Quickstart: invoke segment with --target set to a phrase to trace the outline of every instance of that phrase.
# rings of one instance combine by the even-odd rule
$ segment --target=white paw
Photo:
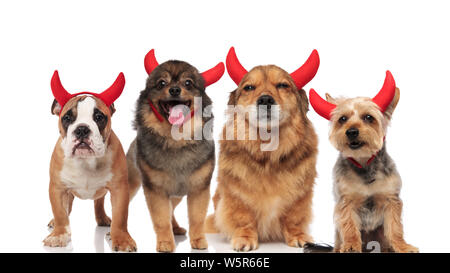
[[[70,241],[71,239],[70,233],[65,233],[57,235],[56,235],[52,233],[43,240],[45,246],[54,247],[66,247]]]

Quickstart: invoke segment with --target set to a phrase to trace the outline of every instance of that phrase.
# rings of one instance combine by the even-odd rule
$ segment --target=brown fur
[[[335,167],[335,197],[337,201],[335,208],[336,237],[335,252],[356,252],[367,251],[366,247],[368,242],[377,241],[380,245],[382,251],[407,252],[415,252],[419,250],[411,245],[407,244],[403,238],[403,227],[401,222],[402,202],[399,196],[401,187],[401,179],[390,157],[386,154],[383,139],[386,134],[387,127],[400,96],[399,90],[396,88],[396,95],[384,114],[379,110],[378,106],[368,98],[336,99],[327,94],[327,100],[337,105],[332,114],[331,122],[330,141],[340,152],[341,156]],[[375,164],[381,167],[374,167],[372,176],[373,180],[368,183],[347,164],[346,157],[352,157],[364,167],[369,159],[381,149],[383,153]],[[348,140],[345,133],[348,128],[357,128],[359,132],[358,140],[366,144],[362,147],[355,150],[349,149]],[[374,117],[373,122],[367,122],[363,117],[368,114]],[[347,121],[343,123],[339,122],[339,118],[346,115]],[[370,200],[370,209],[366,210],[368,200]]]
[[[107,226],[111,225],[111,232],[112,248],[117,251],[136,251],[136,244],[129,234],[127,230],[128,207],[129,201],[129,190],[126,159],[123,149],[119,140],[111,128],[111,116],[114,111],[113,106],[109,109],[103,102],[94,97],[98,109],[108,116],[108,124],[101,133],[107,144],[107,149],[112,152],[113,163],[111,168],[113,175],[111,181],[107,182],[106,187],[99,190],[93,195],[96,221],[101,226]],[[54,229],[49,236],[43,241],[46,246],[61,247],[66,245],[64,238],[70,236],[69,221],[69,217],[72,207],[73,200],[77,193],[66,188],[66,186],[61,182],[60,173],[63,167],[64,158],[64,154],[60,144],[66,133],[59,118],[59,126],[61,135],[57,142],[52,155],[50,166],[50,181],[49,192],[54,218],[50,221],[49,226]],[[68,101],[62,110],[58,104],[53,102],[52,109],[52,113],[57,115],[61,112],[61,118],[69,110],[76,111],[76,107],[79,101],[84,100],[87,96],[77,96]],[[111,194],[112,212],[112,221],[106,214],[104,208],[104,197],[108,190]],[[136,190],[131,186],[131,192]]]
[[[300,247],[313,240],[307,231],[312,218],[312,207],[313,186],[316,173],[317,138],[313,128],[306,116],[308,104],[304,90],[297,90],[289,74],[280,68],[272,66],[260,66],[253,69],[245,76],[238,88],[230,94],[229,105],[253,105],[261,95],[271,95],[279,105],[284,115],[280,122],[278,150],[270,151],[261,151],[260,146],[263,142],[260,138],[253,140],[220,140],[220,148],[218,182],[217,190],[213,198],[215,210],[214,215],[209,216],[207,222],[207,228],[209,232],[221,231],[230,237],[233,249],[246,251],[256,249],[259,241],[276,240],[284,240],[289,246]],[[252,91],[244,91],[243,87],[248,84],[255,85],[256,89]],[[277,89],[276,85],[282,82],[288,84],[288,88]],[[249,124],[246,120],[246,135],[248,136]],[[236,135],[236,118],[233,126]]]
[[[204,107],[212,103],[205,92],[203,78],[194,67],[184,62],[178,61],[168,61],[155,68],[148,78],[146,89],[142,91],[137,104],[135,126],[138,132],[137,138],[131,145],[127,155],[130,184],[142,184],[156,235],[157,239],[157,252],[173,252],[175,248],[174,235],[184,235],[187,231],[178,225],[174,215],[175,208],[181,200],[183,195],[187,195],[187,199],[189,223],[189,234],[191,247],[195,249],[206,249],[208,245],[204,233],[204,222],[210,197],[209,186],[215,162],[213,141],[201,140],[194,140],[194,132],[195,126],[203,126],[208,119],[203,118],[201,111],[197,113],[184,124],[190,124],[190,131],[183,131],[183,136],[190,136],[192,140],[178,139],[173,139],[171,131],[173,127],[167,120],[167,115],[161,106],[161,102],[173,99],[169,91],[170,86],[180,87],[181,91],[179,99],[183,101],[191,101],[190,110],[200,110],[202,109],[194,109],[194,97],[202,97]],[[165,118],[163,122],[159,121],[149,105],[148,100],[151,100],[156,109]],[[162,79],[168,84],[164,87],[158,87]],[[193,81],[191,87],[185,85],[187,80]]]

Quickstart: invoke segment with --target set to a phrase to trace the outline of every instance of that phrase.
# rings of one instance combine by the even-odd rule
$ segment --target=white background
[[[391,71],[401,91],[401,98],[387,137],[388,151],[395,160],[403,179],[404,224],[406,240],[424,252],[450,252],[450,235],[448,158],[450,150],[448,123],[450,43],[448,34],[450,22],[448,1],[311,1],[307,4],[299,1],[158,1],[72,1],[2,1],[0,5],[0,102],[1,131],[0,212],[0,252],[36,252],[69,251],[78,252],[111,251],[103,236],[108,229],[95,227],[93,202],[76,199],[71,217],[72,243],[68,248],[54,250],[43,247],[41,242],[48,233],[45,225],[52,217],[48,194],[48,167],[52,150],[58,137],[57,117],[49,114],[53,99],[49,82],[54,69],[58,69],[63,83],[70,92],[86,91],[98,92],[107,88],[122,70],[125,74],[127,83],[123,94],[116,102],[117,111],[113,118],[113,127],[126,150],[136,134],[131,125],[135,102],[147,78],[143,63],[144,55],[153,47],[160,62],[173,58],[187,61],[203,71],[224,60],[230,46],[235,46],[238,57],[247,69],[260,64],[276,64],[290,72],[300,66],[315,47],[320,52],[321,64],[317,75],[305,88],[314,87],[321,95],[374,96],[381,86],[387,69]],[[312,111],[308,114],[316,129],[320,139],[314,202],[314,221],[311,226],[312,235],[319,242],[334,243],[332,183],[331,174],[337,153],[328,141],[328,123]],[[154,252],[156,244],[149,214],[141,190],[130,206],[129,229],[141,252]],[[215,134],[221,132],[228,93],[236,87],[226,73],[222,80],[206,89],[214,104]],[[220,235],[209,235],[210,251],[231,251],[230,245]],[[281,243],[261,244],[259,251],[300,252]],[[187,226],[186,206],[184,200],[175,213],[182,226]],[[191,252],[188,239],[180,237],[177,251]],[[217,182],[215,174],[210,191],[213,195]],[[109,200],[107,210],[110,216]]]

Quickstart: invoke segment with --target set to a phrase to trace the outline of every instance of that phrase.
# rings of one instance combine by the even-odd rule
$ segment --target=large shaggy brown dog
[[[237,110],[229,111],[228,120],[223,132],[223,138],[220,142],[218,185],[214,199],[215,213],[207,218],[207,232],[222,232],[230,237],[233,249],[237,251],[249,251],[258,247],[258,241],[283,240],[290,246],[301,247],[312,239],[307,230],[312,217],[311,211],[314,181],[316,173],[317,138],[312,125],[306,115],[308,108],[308,99],[302,87],[312,79],[317,71],[319,63],[318,53],[314,51],[306,63],[294,73],[290,74],[275,65],[257,66],[247,73],[238,60],[232,47],[227,57],[227,70],[233,80],[238,84],[238,88],[230,93],[228,105]],[[261,124],[266,124],[268,133],[279,132],[276,144],[263,149],[271,140],[262,137],[260,132],[254,139],[250,138],[252,129],[261,129]],[[239,122],[245,122],[245,139],[238,139]],[[257,113],[256,123],[250,117],[260,106],[266,109]],[[236,118],[241,115],[242,108],[249,109],[243,120]],[[230,134],[235,139],[229,140]],[[276,118],[277,124],[272,124]],[[275,107],[279,111],[272,111]]]

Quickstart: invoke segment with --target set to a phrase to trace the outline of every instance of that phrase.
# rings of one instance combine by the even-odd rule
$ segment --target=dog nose
[[[179,96],[181,92],[181,89],[178,87],[172,87],[169,89],[169,93],[173,96]]]
[[[346,133],[347,137],[352,140],[358,137],[359,133],[359,130],[356,128],[351,128],[346,131]]]
[[[87,126],[81,125],[83,126],[78,126],[74,131],[74,133],[77,139],[82,139],[87,137],[91,131],[90,130]]]
[[[264,105],[268,107],[269,108],[276,103],[273,97],[269,95],[264,95],[260,97],[259,97],[257,101],[257,105]]]

